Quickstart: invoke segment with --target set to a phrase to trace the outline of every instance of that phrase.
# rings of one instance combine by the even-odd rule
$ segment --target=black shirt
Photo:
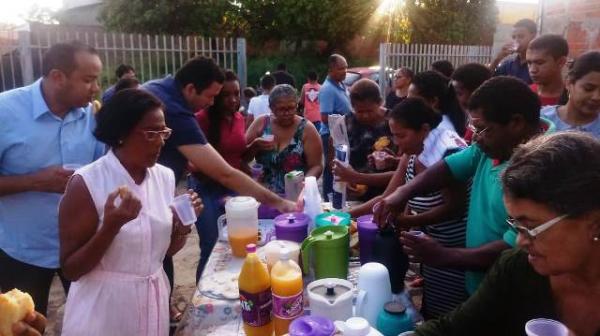
[[[399,103],[407,97],[401,97],[397,96],[394,90],[391,90],[386,97],[385,102],[385,107],[390,110],[392,109]]]

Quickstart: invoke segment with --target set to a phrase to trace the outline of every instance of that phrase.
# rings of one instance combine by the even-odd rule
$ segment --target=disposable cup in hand
[[[525,326],[525,331],[528,336],[568,336],[569,332],[566,326],[559,322],[554,320],[542,318],[539,318],[528,321]]]
[[[262,139],[269,142],[273,142],[274,140],[274,135],[272,134],[264,134],[266,135],[262,135]]]
[[[381,170],[385,169],[385,159],[387,155],[384,151],[374,151],[373,154],[375,161],[375,167],[377,170]]]
[[[411,230],[406,233],[416,237],[421,236],[422,236],[425,234],[421,231],[415,230]]]
[[[258,163],[251,166],[251,172],[253,179],[258,180],[261,176],[263,173],[263,165]]]
[[[183,224],[187,226],[192,224],[196,222],[197,216],[196,216],[194,208],[192,204],[191,197],[189,194],[185,194],[178,196],[174,199],[173,204],[176,212],[180,220]]]

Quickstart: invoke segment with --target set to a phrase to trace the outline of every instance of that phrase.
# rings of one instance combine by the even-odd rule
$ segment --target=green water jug
[[[309,236],[304,240],[301,246],[303,268],[305,273],[309,273],[310,265],[312,265],[314,270],[315,279],[330,278],[335,278],[346,279],[348,275],[349,255],[349,234],[347,226],[324,226],[313,230]]]

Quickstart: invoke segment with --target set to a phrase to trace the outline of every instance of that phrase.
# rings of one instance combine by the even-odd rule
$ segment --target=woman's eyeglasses
[[[529,229],[520,224],[515,218],[509,217],[506,221],[509,226],[515,231],[530,240],[533,240],[539,235],[567,217],[569,215],[561,215],[546,222],[538,226],[533,229]]]
[[[170,137],[172,133],[172,129],[168,128],[159,131],[147,130],[141,131],[147,141],[152,142],[156,141],[159,137],[164,141],[165,141]]]

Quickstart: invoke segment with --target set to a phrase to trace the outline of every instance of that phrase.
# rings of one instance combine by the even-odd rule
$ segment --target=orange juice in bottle
[[[238,281],[244,332],[249,336],[270,336],[273,332],[273,328],[271,319],[272,305],[272,299],[270,277],[266,265],[262,263],[256,253],[256,244],[248,244],[246,248],[247,255],[241,270]]]
[[[271,271],[271,287],[273,295],[273,325],[276,336],[284,335],[288,333],[289,326],[292,321],[303,315],[303,287],[302,272],[297,263],[290,259],[290,251],[286,248],[282,248],[280,252],[279,260],[273,267]]]

